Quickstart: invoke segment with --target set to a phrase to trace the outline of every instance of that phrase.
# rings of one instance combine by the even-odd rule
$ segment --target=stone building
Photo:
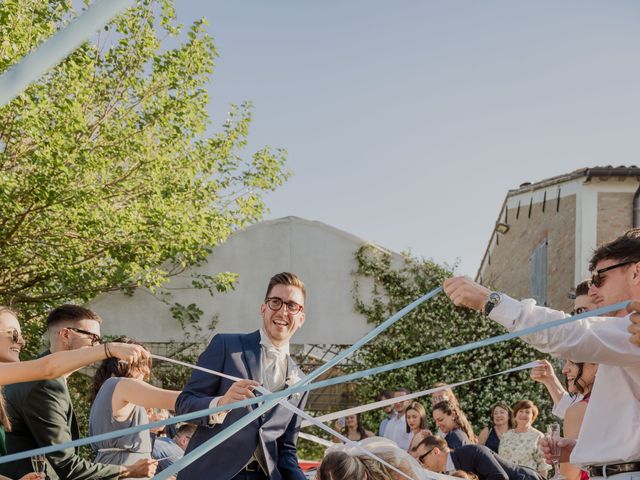
[[[573,290],[576,284],[589,276],[588,261],[593,251],[598,245],[611,240],[630,227],[640,225],[640,167],[607,166],[582,169],[533,183],[523,183],[519,188],[508,191],[487,246],[476,278],[479,282],[518,298],[534,298],[541,304],[567,311],[571,311]]]

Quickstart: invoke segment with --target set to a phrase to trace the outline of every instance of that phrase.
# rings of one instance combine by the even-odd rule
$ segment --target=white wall
[[[300,276],[307,287],[306,317],[305,324],[294,336],[293,343],[323,343],[342,344],[353,343],[373,328],[366,319],[353,311],[353,272],[356,267],[354,254],[364,240],[319,222],[310,221],[294,217],[286,217],[255,225],[233,235],[222,245],[216,248],[210,258],[198,271],[212,275],[222,271],[236,272],[240,276],[235,291],[211,297],[206,291],[190,288],[189,272],[172,280],[165,289],[173,295],[173,300],[185,305],[196,303],[204,312],[202,323],[207,324],[217,313],[219,322],[215,333],[248,332],[258,329],[261,323],[259,308],[263,300],[269,278],[275,273],[290,271]],[[99,313],[104,318],[103,333],[108,334],[124,334],[143,341],[158,342],[181,339],[183,333],[166,306],[147,290],[139,289],[131,298],[119,293],[101,295],[89,303],[88,307]],[[367,285],[363,285],[362,291],[369,292]]]

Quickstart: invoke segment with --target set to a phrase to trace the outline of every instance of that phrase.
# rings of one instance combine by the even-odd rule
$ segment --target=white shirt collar
[[[282,346],[275,346],[271,341],[266,333],[262,327],[259,331],[260,333],[260,345],[261,345],[268,349],[274,349],[278,350],[288,356],[290,352],[288,342]]]

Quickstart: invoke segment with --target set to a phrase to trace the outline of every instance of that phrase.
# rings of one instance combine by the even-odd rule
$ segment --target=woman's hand
[[[530,374],[530,378],[535,381],[544,384],[554,381],[557,377],[555,374],[553,367],[549,361],[545,360],[538,360],[540,365],[532,368]]]
[[[45,473],[40,473],[32,472],[25,475],[18,480],[43,480],[46,478]]]
[[[150,353],[145,349],[139,345],[114,342],[105,343],[105,351],[109,352],[111,356],[125,361],[129,363],[136,363],[143,359],[145,360],[150,357]]]

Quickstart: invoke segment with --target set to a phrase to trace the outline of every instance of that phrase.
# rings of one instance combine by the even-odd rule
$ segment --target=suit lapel
[[[260,382],[262,381],[260,367],[261,361],[260,338],[259,330],[257,331],[242,337],[243,349],[243,357],[250,379]]]

